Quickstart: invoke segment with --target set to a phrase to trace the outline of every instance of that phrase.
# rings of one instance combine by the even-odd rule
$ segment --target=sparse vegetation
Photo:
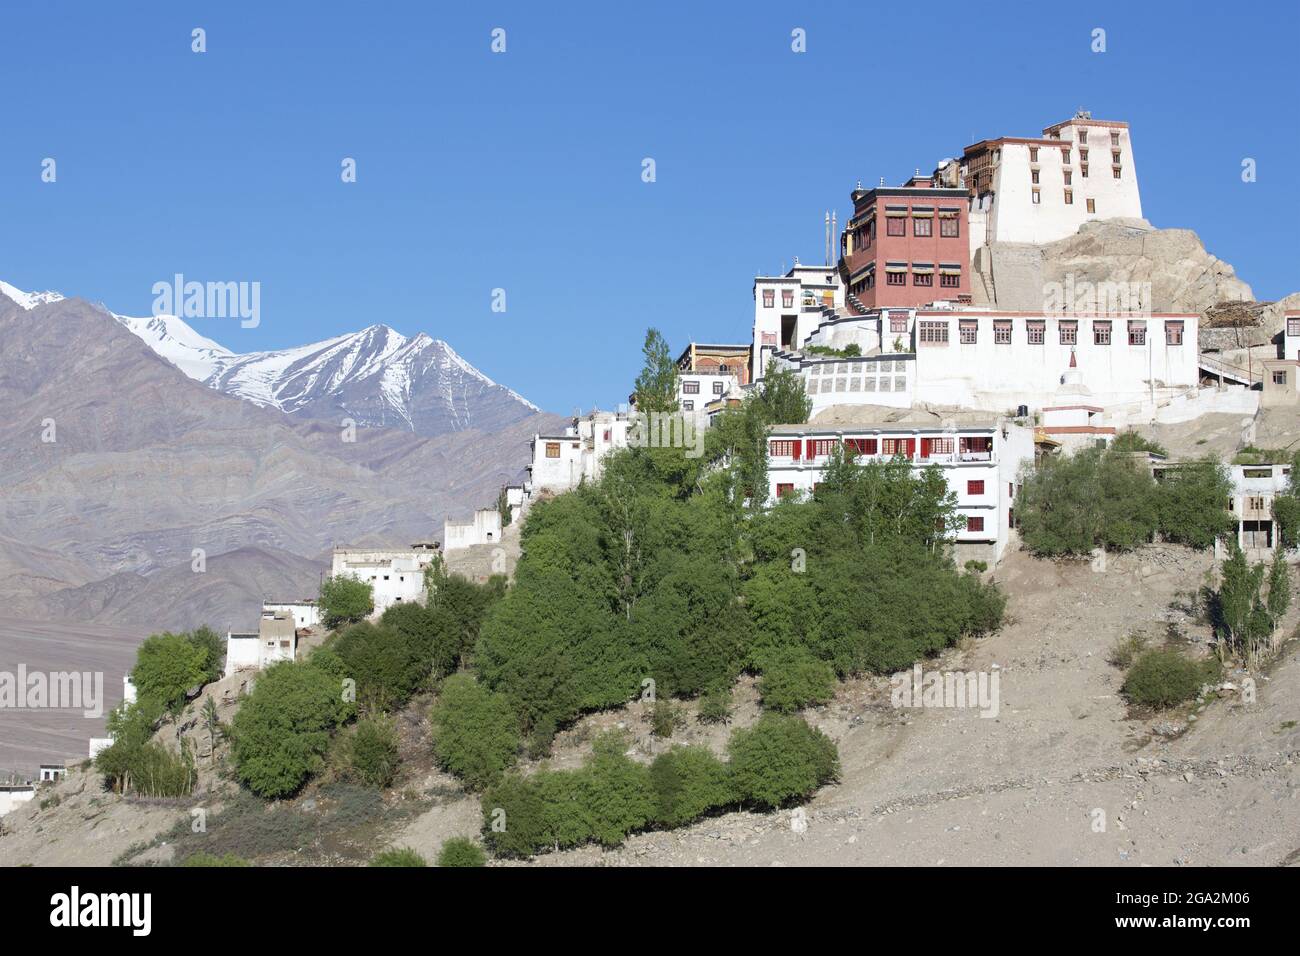
[[[1127,670],[1138,656],[1147,649],[1148,641],[1147,636],[1139,632],[1133,632],[1113,643],[1107,657],[1107,662],[1120,669]]]
[[[390,721],[380,716],[359,721],[344,737],[349,775],[358,781],[371,786],[385,788],[391,785],[399,765],[397,735]]]
[[[725,723],[730,719],[732,711],[732,694],[729,687],[719,687],[708,691],[700,697],[697,715],[697,720],[703,724],[712,724]]]
[[[419,867],[424,867],[428,865],[424,857],[411,848],[396,848],[380,852],[371,860],[370,867],[400,867],[404,868]]]
[[[685,720],[679,707],[670,700],[657,700],[652,707],[650,718],[652,732],[655,736],[664,739],[672,737],[675,732],[685,726]]]

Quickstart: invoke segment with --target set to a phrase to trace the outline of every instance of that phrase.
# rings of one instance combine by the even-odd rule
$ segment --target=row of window
[[[949,342],[949,321],[919,320],[917,337],[920,343],[945,344]],[[958,321],[959,344],[976,344],[978,340],[978,319],[962,319]],[[1146,344],[1147,320],[1131,320],[1127,322],[1128,344],[1141,347]],[[1046,344],[1046,320],[1028,320],[1025,324],[1027,344]],[[1073,345],[1078,343],[1078,320],[1059,320],[1058,325],[1060,345]],[[1112,341],[1112,320],[1092,320],[1094,345],[1109,345]],[[1011,344],[1013,321],[996,319],[993,323],[993,340],[995,344]],[[1166,345],[1183,345],[1184,322],[1171,320],[1164,323]]]
[[[903,214],[891,214],[886,216],[887,223],[886,234],[891,237],[903,237],[907,235],[907,223],[910,218],[912,225],[912,236],[926,238],[934,236],[934,216],[930,214],[914,214],[910,216]],[[938,216],[939,224],[938,235],[943,238],[961,238],[959,210],[941,210]],[[852,234],[855,250],[868,249],[876,239],[876,221],[874,217],[853,230]]]
[[[1288,318],[1286,335],[1289,337],[1293,337],[1300,336],[1300,318]]]
[[[922,459],[955,455],[985,457],[992,453],[992,438],[988,436],[963,436],[959,437],[926,437],[920,439],[920,451]],[[792,458],[798,460],[805,457],[809,460],[830,455],[840,440],[835,438],[797,439],[770,439],[768,456]],[[882,455],[891,457],[898,454],[911,458],[916,456],[917,438],[843,438],[845,448],[859,455]],[[971,494],[983,494],[983,482],[978,480],[979,491],[967,491]]]
[[[985,518],[981,516],[967,516],[965,530],[970,533],[982,533],[985,528]],[[776,483],[776,496],[781,499],[794,494],[794,483]],[[815,483],[814,490],[819,486]]]
[[[894,271],[886,271],[886,285],[893,287],[907,286],[909,274],[912,280],[911,284],[916,287],[932,288],[935,284],[933,271],[923,272]],[[960,269],[940,272],[938,284],[939,288],[956,289],[961,288],[961,278]],[[850,292],[856,295],[876,287],[875,272],[871,272],[851,285]]]

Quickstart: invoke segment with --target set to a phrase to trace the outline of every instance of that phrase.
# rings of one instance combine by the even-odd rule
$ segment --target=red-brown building
[[[854,213],[841,236],[841,267],[852,311],[885,307],[915,307],[943,300],[970,302],[968,214],[968,190],[937,186],[931,178],[917,176],[903,186],[853,190]]]

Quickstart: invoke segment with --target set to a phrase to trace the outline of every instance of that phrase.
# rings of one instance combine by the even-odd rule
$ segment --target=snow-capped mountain
[[[296,416],[338,421],[347,418],[362,426],[402,428],[428,436],[469,429],[491,431],[541,410],[515,392],[498,384],[466,362],[447,343],[422,333],[409,338],[382,324],[300,347],[238,354],[199,334],[182,319],[171,315],[132,317],[111,313],[116,320],[189,377],[222,392]],[[26,293],[0,281],[0,291],[27,310],[64,298],[56,292]]]

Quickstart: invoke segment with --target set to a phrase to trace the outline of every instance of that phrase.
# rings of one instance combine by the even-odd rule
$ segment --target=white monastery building
[[[358,548],[346,546],[335,547],[332,556],[331,577],[350,576],[372,585],[375,609],[372,616],[379,616],[389,607],[397,603],[422,601],[424,594],[424,569],[440,557],[439,546],[435,543],[417,543],[404,550]]]
[[[259,629],[255,632],[228,632],[225,672],[227,678],[240,670],[260,670],[277,661],[295,659],[297,648],[297,636],[292,612],[264,610],[259,621]]]
[[[597,480],[601,473],[601,460],[611,451],[628,446],[628,433],[634,418],[627,412],[592,411],[589,415],[579,418],[561,434],[544,435],[536,433],[531,443],[532,460],[528,468],[531,478],[531,492],[535,494],[540,491],[557,493],[576,488],[584,479]]]
[[[483,544],[491,544],[500,542],[502,534],[501,514],[496,507],[476,510],[470,521],[462,523],[453,523],[448,517],[444,523],[443,551],[447,552]]]
[[[970,215],[974,241],[993,242],[1047,243],[1073,235],[1084,222],[1101,219],[1143,218],[1129,125],[1125,122],[1095,120],[1084,110],[1072,118],[1044,129],[1040,138],[1003,137],[979,142],[965,148],[961,169],[970,194]]]

